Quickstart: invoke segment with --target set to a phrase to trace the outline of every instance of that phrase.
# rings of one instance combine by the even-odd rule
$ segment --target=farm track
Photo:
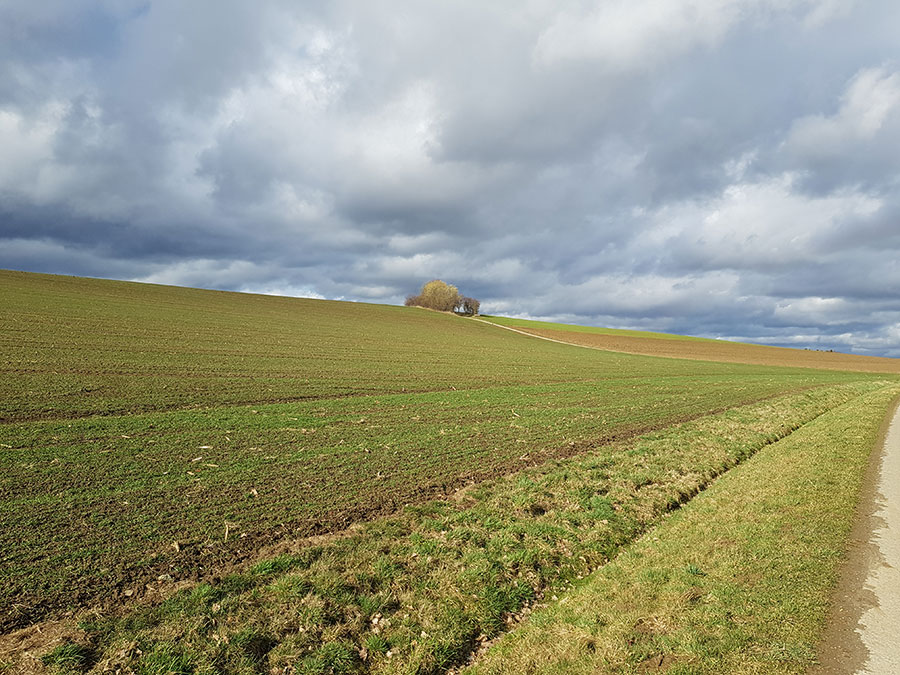
[[[536,332],[531,332],[478,318],[470,319],[481,323],[511,331],[525,336],[539,339],[555,343],[571,346],[602,351],[611,351],[602,347],[585,344],[580,343],[542,335]]]
[[[844,673],[900,673],[900,646],[896,639],[897,627],[900,623],[900,504],[900,405],[895,400],[891,413],[887,416],[865,480],[856,520],[851,535],[848,555],[842,567],[840,580],[832,596],[828,625],[818,650],[819,664],[811,671],[811,675],[840,675]]]

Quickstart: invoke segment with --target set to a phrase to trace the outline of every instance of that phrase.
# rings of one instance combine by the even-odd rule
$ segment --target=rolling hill
[[[831,409],[878,392],[883,406],[895,363],[878,359],[880,372],[835,370],[837,356],[802,352],[773,359],[764,348],[727,345],[749,364],[714,360],[720,343],[660,336],[616,335],[615,339],[660,345],[651,355],[589,349],[537,339],[460,317],[413,308],[276,297],[5,271],[0,273],[0,463],[0,629],[7,631],[86,610],[113,616],[150,607],[149,623],[90,624],[87,667],[126,633],[147,647],[129,658],[147,671],[156,640],[171,652],[178,616],[212,616],[232,596],[241,607],[270,582],[284,612],[312,612],[288,626],[261,629],[268,648],[227,657],[234,673],[246,657],[250,673],[265,663],[305,663],[313,670],[348,652],[354,669],[369,668],[358,653],[396,654],[421,664],[459,663],[473,648],[474,634],[501,631],[504,620],[566,574],[603,562],[731,466]],[[357,621],[396,615],[398,598],[424,582],[413,559],[443,560],[452,569],[497,536],[505,542],[496,557],[478,558],[480,584],[499,593],[453,607],[439,597],[432,609],[441,616],[461,612],[459,635],[447,644],[410,642],[411,627],[386,648]],[[603,331],[565,329],[491,318],[533,332],[600,347]],[[648,462],[637,448],[655,433],[666,439],[659,463]],[[318,582],[287,588],[299,570],[317,567]],[[187,661],[211,664],[212,643],[201,642]],[[261,618],[241,614],[230,619],[235,636]],[[290,645],[303,643],[306,656],[291,657]],[[428,614],[415,625],[432,625],[438,619]],[[446,547],[461,536],[452,556]]]

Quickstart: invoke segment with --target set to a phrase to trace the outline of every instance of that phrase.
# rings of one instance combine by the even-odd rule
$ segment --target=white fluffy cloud
[[[57,192],[53,177],[47,175],[47,170],[52,168],[53,151],[52,144],[55,135],[58,131],[65,113],[65,105],[49,103],[32,118],[14,110],[0,110],[0,144],[4,149],[4,160],[0,165],[0,185],[5,186],[7,190],[19,192],[39,201]]]
[[[900,140],[900,72],[889,70],[886,66],[862,69],[854,77],[841,97],[840,109],[832,115],[817,114],[804,117],[794,123],[786,143],[788,150],[806,157],[836,156],[853,150],[860,144],[869,145],[885,140]]]
[[[751,182],[739,181],[731,184],[720,193],[710,198],[667,205],[651,213],[641,215],[652,223],[636,241],[636,246],[667,252],[691,266],[713,269],[778,269],[819,260],[834,253],[827,243],[835,232],[875,217],[883,207],[883,199],[849,188],[824,196],[802,194],[796,188],[796,177],[790,173]]]
[[[593,61],[605,69],[631,71],[658,66],[694,48],[712,48],[721,43],[735,26],[743,22],[763,22],[774,15],[788,14],[800,16],[803,24],[810,27],[823,25],[849,10],[849,2],[841,4],[834,0],[608,0],[565,8],[553,17],[548,27],[540,35],[533,54],[536,62],[542,65],[562,64],[573,61]]]

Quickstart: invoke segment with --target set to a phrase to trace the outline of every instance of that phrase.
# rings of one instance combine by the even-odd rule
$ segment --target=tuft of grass
[[[689,564],[685,569],[688,574],[696,576],[706,576],[706,573],[702,569],[697,566],[693,564]]]
[[[230,639],[229,645],[234,649],[240,650],[241,656],[248,658],[253,664],[259,664],[264,662],[268,654],[278,641],[274,636],[253,626],[248,626],[241,629]]]
[[[282,573],[295,567],[303,563],[302,558],[288,554],[284,554],[275,558],[261,561],[250,569],[250,574],[255,575],[269,575]]]
[[[305,675],[340,675],[357,672],[361,663],[359,655],[352,645],[342,641],[327,642],[317,649],[314,654],[303,659],[296,667],[296,672]]]
[[[174,645],[163,642],[154,645],[141,655],[136,665],[137,675],[193,675],[196,671],[195,663],[189,655]]]
[[[383,637],[379,635],[370,635],[364,639],[364,646],[369,654],[386,654],[390,648],[390,643]]]
[[[59,673],[80,673],[85,671],[91,662],[92,652],[89,648],[83,645],[71,642],[65,642],[56,647],[51,651],[41,657],[41,662]]]

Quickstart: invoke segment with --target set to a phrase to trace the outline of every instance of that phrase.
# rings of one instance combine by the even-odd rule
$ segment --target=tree
[[[472,315],[477,315],[480,308],[480,302],[473,298],[462,296],[460,300],[458,307],[462,314],[473,316]]]
[[[457,288],[440,280],[432,280],[424,285],[420,294],[423,306],[442,311],[453,311],[459,302],[459,293]]]
[[[479,307],[478,301],[467,297],[461,296],[457,288],[440,280],[433,280],[424,284],[419,294],[406,297],[405,306],[418,306],[448,312],[459,310],[466,314],[476,314]]]

